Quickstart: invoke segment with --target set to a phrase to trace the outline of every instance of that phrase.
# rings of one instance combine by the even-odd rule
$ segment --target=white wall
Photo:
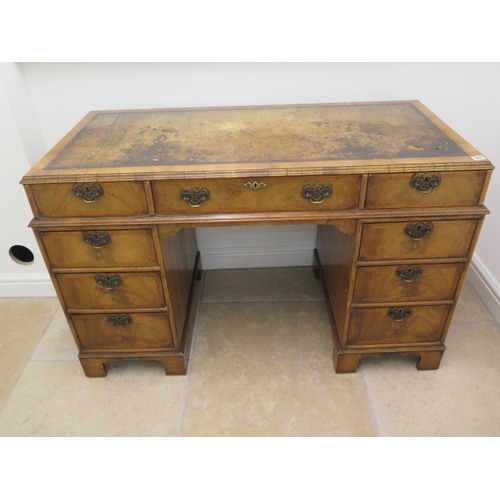
[[[26,107],[35,110],[45,145],[50,148],[91,109],[117,109],[324,102],[344,102],[417,99],[421,101],[493,162],[500,166],[500,142],[497,137],[500,126],[500,64],[493,63],[71,63],[23,63],[22,67],[33,103],[26,96]],[[298,226],[279,230],[271,228],[252,228],[251,239],[238,237],[241,231],[237,228],[220,230],[216,232],[198,231],[199,239],[209,261],[204,267],[229,265],[235,267],[274,264],[278,257],[282,264],[301,262],[314,243],[314,229]],[[500,177],[494,174],[486,202],[492,213],[487,219],[479,241],[475,258],[473,283],[483,295],[488,294],[491,308],[500,307],[500,260],[495,257],[500,240],[496,229],[500,224]],[[25,202],[15,185],[26,169],[26,158],[32,163],[32,156],[26,151],[24,160],[8,164],[11,189],[7,188],[7,202],[16,212],[9,215],[9,226],[16,229],[18,238],[26,238],[24,229],[27,221]],[[0,256],[0,274],[13,271],[4,264],[9,259],[3,247]],[[29,133],[36,137],[35,128],[28,131],[18,131],[19,140]],[[23,113],[18,104],[14,114]]]
[[[37,247],[33,232],[26,227],[32,217],[23,187],[19,183],[22,176],[36,159],[43,155],[46,149],[27,87],[21,66],[10,63],[0,63],[0,167],[1,171],[0,202],[1,231],[0,236],[0,297],[26,297],[56,295]],[[14,245],[22,245],[32,250],[35,254],[35,261],[30,265],[19,265],[9,255],[9,250]]]

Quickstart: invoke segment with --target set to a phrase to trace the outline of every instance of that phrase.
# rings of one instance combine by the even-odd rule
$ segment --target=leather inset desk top
[[[120,112],[98,112],[72,140],[68,146],[47,165],[47,169],[171,166],[180,165],[251,164],[295,162],[331,162],[374,159],[378,160],[437,157],[463,157],[468,155],[455,141],[420,111],[414,102],[394,102],[351,105],[321,105],[304,107],[284,106],[241,108],[220,108]]]

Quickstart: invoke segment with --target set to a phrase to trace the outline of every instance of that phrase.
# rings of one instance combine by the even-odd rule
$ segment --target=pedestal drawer
[[[71,309],[137,308],[159,308],[165,306],[165,302],[162,285],[159,273],[149,272],[137,272],[133,273],[125,272],[114,273],[109,272],[101,273],[88,273],[56,274],[55,276],[64,297],[67,307]]]
[[[116,351],[165,349],[174,347],[168,314],[162,313],[123,313],[119,314],[75,314],[71,316],[77,332],[82,348],[82,352],[94,350],[94,351],[111,350]]]
[[[69,217],[76,216],[87,217],[125,215],[145,215],[149,213],[146,196],[143,184],[139,182],[112,182],[94,183],[71,183],[30,185],[30,187],[39,212],[40,217]]]
[[[467,220],[430,220],[378,223],[368,223],[363,225],[359,260],[363,261],[376,260],[387,260],[410,259],[466,257],[468,253],[477,222],[474,218]]]
[[[157,266],[157,258],[152,235],[150,229],[112,230],[102,230],[98,228],[91,230],[67,231],[36,231],[41,239],[49,257],[52,268],[90,267],[95,268],[136,266],[140,267]]]
[[[432,207],[473,206],[478,204],[486,175],[485,171],[461,171],[456,172],[391,174],[370,174],[368,181],[366,203],[366,209],[387,208]]]
[[[359,198],[361,177],[354,175],[339,176],[238,178],[232,179],[167,180],[153,182],[153,188],[156,210],[160,214],[260,212],[265,211],[328,210],[342,210],[357,207]]]
[[[458,282],[464,266],[461,262],[451,264],[414,264],[361,267],[357,269],[353,303],[369,303],[427,301],[453,300]]]
[[[351,312],[347,343],[352,346],[367,345],[390,345],[423,343],[440,341],[450,308],[447,304],[446,305],[424,306],[384,307],[354,308]]]

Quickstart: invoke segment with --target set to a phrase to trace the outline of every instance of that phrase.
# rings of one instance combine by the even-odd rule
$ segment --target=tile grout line
[[[0,407],[0,417],[5,407],[6,407],[9,400],[19,381],[24,374],[26,369],[31,362],[37,360],[33,360],[33,356],[48,330],[59,310],[61,304],[59,304],[55,311],[53,315],[42,334],[39,341],[33,349],[29,359],[25,364],[18,377],[15,383],[11,388],[8,394],[3,403]]]
[[[365,374],[365,372],[362,365],[358,368],[360,369],[368,400],[372,415],[372,421],[375,427],[377,435],[377,437],[382,437],[376,413],[370,393],[366,379]]]
[[[184,394],[184,401],[180,419],[179,430],[178,437],[183,437],[183,431],[186,408],[190,385],[192,365],[194,359],[194,355],[196,348],[196,343],[198,331],[198,321],[200,316],[201,310],[201,306],[203,302],[203,297],[205,282],[205,271],[202,275],[201,291],[195,319],[193,323],[193,329],[192,336],[193,334],[191,349],[189,354],[188,363],[188,370],[186,376],[186,386]]]

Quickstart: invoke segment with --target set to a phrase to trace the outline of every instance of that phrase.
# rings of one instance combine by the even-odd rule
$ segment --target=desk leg
[[[104,364],[105,360],[101,359],[79,359],[85,374],[88,377],[104,377],[108,374]]]
[[[421,356],[417,364],[417,370],[435,370],[439,368],[441,360],[443,356],[444,352],[443,350],[439,351],[434,351],[416,353]]]
[[[333,361],[336,374],[337,373],[355,373],[357,370],[359,361],[362,356],[357,354],[344,354],[338,353],[335,348],[333,356]]]

